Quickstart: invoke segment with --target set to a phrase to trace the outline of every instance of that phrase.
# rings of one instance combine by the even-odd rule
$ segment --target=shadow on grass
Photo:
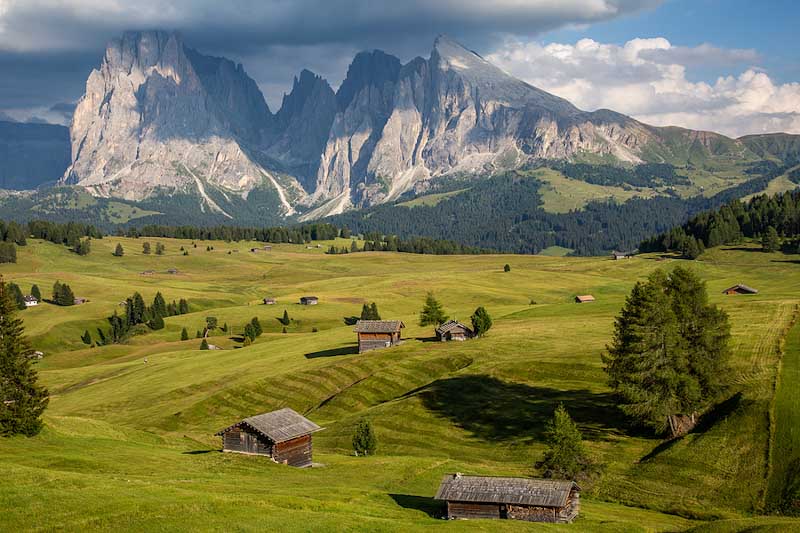
[[[550,421],[557,406],[562,403],[579,426],[585,438],[595,440],[609,439],[612,434],[634,434],[638,436],[651,436],[630,425],[617,406],[611,393],[596,393],[586,390],[564,390],[503,381],[494,377],[485,375],[467,375],[438,380],[419,391],[418,395],[426,408],[450,419],[455,424],[480,438],[491,441],[524,440],[541,440],[545,432],[546,424]]]
[[[441,341],[435,336],[431,336],[433,337],[416,337],[415,340],[425,343],[435,342],[437,343],[441,343]]]
[[[398,494],[390,494],[389,496],[394,500],[397,505],[406,509],[411,509],[421,511],[433,518],[439,518],[444,515],[442,503],[432,498],[412,495]]]
[[[189,451],[185,451],[181,453],[184,455],[199,455],[211,453],[219,452],[219,450],[193,450]]]
[[[800,260],[791,259],[781,260],[773,259],[769,262],[776,263],[783,263],[796,264],[800,264]]]
[[[690,434],[701,434],[705,433],[711,429],[718,423],[723,421],[741,407],[745,405],[741,391],[738,392],[729,398],[717,404],[699,419],[696,425],[690,432]],[[640,464],[646,462],[655,458],[662,453],[668,450],[675,444],[683,439],[683,436],[666,440],[658,445],[639,460]]]
[[[344,347],[333,349],[319,351],[305,354],[306,359],[311,359],[323,357],[333,357],[347,355],[358,354],[358,345],[351,345]]]

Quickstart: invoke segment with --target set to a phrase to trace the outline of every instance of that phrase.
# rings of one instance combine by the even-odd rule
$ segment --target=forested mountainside
[[[783,247],[793,253],[798,253],[800,245],[800,190],[771,196],[758,195],[745,202],[736,199],[729,202],[717,210],[704,212],[692,218],[684,224],[643,242],[640,247],[644,252],[661,251],[678,251],[691,258],[696,257],[704,249],[726,244],[737,244],[745,238],[762,238],[770,234],[784,238]]]
[[[754,171],[751,179],[709,197],[697,196],[685,199],[676,194],[618,201],[591,201],[581,209],[562,213],[549,212],[543,208],[541,196],[543,182],[524,171],[515,171],[483,181],[463,191],[456,190],[464,183],[455,182],[450,185],[458,193],[443,198],[433,205],[383,205],[361,211],[350,212],[327,219],[335,224],[349,227],[354,232],[381,232],[407,236],[434,236],[470,245],[517,253],[538,253],[552,245],[568,248],[578,255],[597,255],[613,250],[635,249],[644,239],[681,224],[694,214],[718,207],[729,201],[760,191],[774,177],[775,167],[767,165]],[[613,170],[611,175],[623,179],[636,179],[636,173]],[[595,179],[597,174],[591,174],[587,179]]]

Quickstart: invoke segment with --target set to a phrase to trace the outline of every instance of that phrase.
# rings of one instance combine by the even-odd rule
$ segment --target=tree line
[[[746,203],[735,198],[717,210],[704,212],[692,218],[682,225],[642,242],[639,247],[641,251],[650,252],[678,251],[688,258],[695,258],[706,248],[710,248],[725,244],[736,244],[745,238],[762,239],[765,251],[776,251],[782,246],[786,252],[797,253],[800,249],[800,190],[772,195],[757,195]]]

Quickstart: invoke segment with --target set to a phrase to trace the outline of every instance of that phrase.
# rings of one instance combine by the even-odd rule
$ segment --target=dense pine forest
[[[698,197],[683,199],[676,196],[661,196],[649,199],[635,198],[624,203],[601,201],[590,202],[584,209],[563,213],[551,213],[543,210],[540,192],[541,182],[520,172],[512,172],[480,182],[463,192],[444,199],[435,205],[422,205],[411,208],[397,205],[383,205],[362,211],[349,212],[329,218],[332,223],[348,227],[356,233],[376,232],[399,235],[404,238],[412,236],[436,237],[474,246],[512,253],[538,253],[549,246],[560,246],[572,249],[576,255],[600,255],[615,249],[632,249],[645,239],[679,225],[698,212],[719,207],[732,200],[763,189],[778,170],[771,165],[753,171],[754,178],[739,185],[725,190],[710,198]],[[595,166],[592,175],[584,169],[589,165],[568,165],[572,174],[601,183],[636,181],[636,174],[632,171],[609,166]],[[657,169],[648,179],[669,180],[672,174],[669,165],[646,165]],[[598,168],[609,170],[607,174],[600,174]],[[459,187],[449,183],[450,189]]]
[[[786,252],[797,253],[800,249],[800,190],[771,196],[763,195],[756,196],[748,202],[732,200],[717,210],[702,213],[694,217],[684,224],[641,243],[640,250],[645,252],[662,251],[681,251],[686,257],[694,258],[704,249],[726,244],[735,244],[745,238],[760,238],[764,244],[777,239],[777,244],[765,245],[765,249],[783,247]]]

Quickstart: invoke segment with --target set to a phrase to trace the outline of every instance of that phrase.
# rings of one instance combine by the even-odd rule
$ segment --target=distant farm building
[[[146,276],[153,275],[156,273],[155,270],[147,270],[142,272],[141,271],[141,275]]]
[[[441,341],[463,341],[471,338],[475,335],[467,326],[462,323],[455,320],[449,320],[441,325],[435,330],[437,338]]]
[[[167,273],[170,274],[174,275],[179,273],[178,269],[174,268],[171,268],[167,270]]]
[[[621,252],[615,251],[613,252],[612,253],[612,259],[616,260],[627,259],[628,259],[635,255],[635,252]]]
[[[303,305],[316,305],[320,302],[319,301],[318,297],[314,296],[305,296],[300,298],[300,304]]]
[[[277,300],[274,298],[268,297],[263,299],[263,304],[266,305],[273,305],[277,304]]]
[[[596,298],[592,295],[579,295],[575,297],[575,302],[578,303],[587,303],[594,302]]]
[[[298,467],[307,467],[312,465],[312,434],[324,429],[289,408],[279,410],[247,418],[216,433],[223,441],[223,451],[267,456],[277,463]]]
[[[485,519],[489,518],[522,520],[535,522],[570,523],[578,516],[580,509],[580,488],[572,481],[496,477],[466,476],[459,474],[451,474],[444,477],[435,498],[446,502],[448,519]]]
[[[758,294],[759,291],[756,289],[743,284],[738,284],[724,290],[723,294],[729,295],[742,294]]]
[[[75,297],[73,302],[75,306],[76,305],[80,305],[89,302],[89,299],[85,297]]]
[[[35,351],[31,354],[30,358],[39,360],[43,358],[44,357],[44,353],[41,351]]]
[[[401,329],[405,327],[404,322],[397,320],[359,320],[354,330],[357,334],[358,338],[358,353],[363,353],[372,350],[386,348],[400,344],[401,340]]]
[[[272,246],[268,245],[266,245],[262,247],[262,250],[268,252],[272,250]]]
[[[39,300],[33,296],[29,295],[23,298],[25,307],[30,307],[39,305]]]

